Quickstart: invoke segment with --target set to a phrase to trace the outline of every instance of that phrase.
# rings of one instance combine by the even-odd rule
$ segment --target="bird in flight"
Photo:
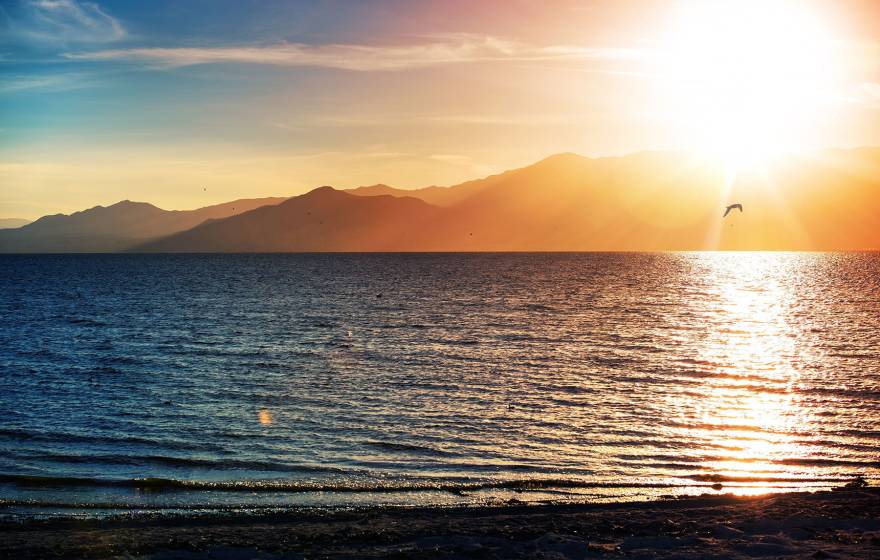
[[[740,203],[736,203],[731,205],[727,206],[724,214],[723,217],[725,217],[734,209],[739,209],[741,213],[743,210],[742,206]]]

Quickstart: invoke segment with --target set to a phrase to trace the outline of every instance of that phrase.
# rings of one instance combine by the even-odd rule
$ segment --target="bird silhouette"
[[[743,208],[741,204],[740,203],[736,203],[726,207],[725,213],[724,213],[723,217],[725,217],[734,209],[739,209],[741,213],[742,211],[743,213]]]

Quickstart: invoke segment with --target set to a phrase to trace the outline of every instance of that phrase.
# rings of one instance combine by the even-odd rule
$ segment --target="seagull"
[[[739,209],[741,213],[744,209],[740,203],[736,203],[726,207],[726,210],[723,216],[724,217],[725,217],[734,209]]]

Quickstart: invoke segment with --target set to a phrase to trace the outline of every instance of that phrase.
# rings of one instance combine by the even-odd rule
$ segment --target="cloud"
[[[426,121],[437,124],[468,125],[528,126],[540,126],[579,123],[589,120],[592,116],[588,115],[567,113],[549,114],[531,114],[518,113],[514,114],[468,114],[440,115],[425,117]]]
[[[469,156],[456,154],[431,154],[427,158],[436,161],[438,161],[455,165],[459,165],[470,164],[472,160]]]
[[[295,122],[271,122],[270,125],[279,129],[300,131],[312,128],[398,127],[427,126],[459,126],[464,125],[487,126],[510,126],[525,127],[532,126],[539,127],[557,125],[584,125],[595,121],[597,116],[593,113],[566,112],[562,113],[519,113],[463,114],[391,114],[387,113],[366,115],[362,114],[311,114],[302,117]]]
[[[126,30],[120,22],[106,12],[97,3],[74,0],[22,0],[14,18],[7,13],[8,25],[10,36],[27,41],[37,41],[55,43],[105,43],[119,40],[126,36]]]
[[[86,75],[79,73],[65,73],[61,74],[26,76],[13,76],[6,79],[0,83],[0,93],[11,93],[23,91],[63,91],[85,87],[89,85]]]
[[[318,67],[357,71],[391,71],[459,63],[499,61],[622,60],[639,58],[640,50],[624,48],[557,46],[538,47],[492,37],[465,35],[435,37],[425,42],[400,45],[367,45],[345,44],[311,45],[296,43],[285,43],[263,46],[149,48],[117,49],[66,53],[64,57],[74,60],[135,62],[157,67],[176,67],[215,63],[234,63]]]

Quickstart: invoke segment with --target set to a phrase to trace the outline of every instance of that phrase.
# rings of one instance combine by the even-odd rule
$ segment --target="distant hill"
[[[851,250],[880,248],[880,149],[834,150],[779,159],[760,172],[742,173],[734,177],[720,166],[681,152],[646,152],[619,157],[589,158],[571,154],[557,154],[529,166],[450,187],[433,187],[410,191],[379,185],[340,192],[326,186],[277,204],[207,220],[176,221],[168,233],[158,233],[161,228],[144,227],[133,235],[131,223],[151,224],[151,214],[165,212],[149,205],[130,203],[114,212],[118,220],[99,220],[104,230],[89,229],[90,240],[102,239],[104,250],[128,250],[150,252],[422,251],[644,251],[723,249],[752,250]],[[73,230],[69,225],[65,235],[52,237],[45,250],[69,250]],[[723,219],[724,206],[739,202],[744,208]],[[13,232],[26,232],[48,217]],[[0,232],[1,251],[5,232]]]
[[[717,249],[750,250],[830,250],[880,248],[880,149],[824,151],[806,156],[788,156],[771,163],[761,172],[741,173],[734,179],[719,165],[682,153],[657,152],[636,154],[615,158],[586,159],[572,154],[556,155],[517,173],[458,205],[453,223],[474,225],[474,237],[484,236],[483,246],[509,250],[686,250]],[[734,202],[742,203],[745,211],[722,218],[723,207]]]
[[[26,225],[32,222],[30,220],[14,218],[0,218],[0,229],[12,229],[17,228]]]
[[[370,196],[361,197],[327,187],[321,187],[301,196],[295,197],[275,206],[268,206],[226,219],[208,222],[187,231],[136,247],[134,251],[155,252],[260,252],[402,251],[413,250],[414,246],[410,240],[419,236],[422,229],[437,217],[440,209],[414,197]]]
[[[358,196],[375,196],[386,195],[398,197],[407,196],[418,198],[430,204],[438,206],[451,206],[471,196],[486,186],[488,182],[484,179],[460,184],[455,186],[447,187],[433,186],[415,189],[400,189],[381,184],[359,187],[343,191]]]
[[[258,207],[282,202],[286,198],[261,198],[240,200],[187,211],[170,211],[161,209],[148,203],[124,201],[106,207],[100,206],[68,215],[61,214],[46,216],[15,230],[0,230],[0,253],[53,252],[109,252],[120,251],[147,240],[165,236],[191,228],[207,220],[225,218],[237,213],[246,212]]]
[[[358,196],[371,196],[388,195],[397,197],[406,196],[418,198],[432,205],[448,207],[455,205],[492,186],[516,179],[526,170],[533,168],[535,165],[524,168],[514,169],[484,178],[467,181],[456,185],[446,187],[440,186],[432,186],[414,189],[399,189],[383,184],[379,184],[348,189],[344,191]],[[543,161],[551,161],[555,158],[571,157],[582,160],[588,159],[574,154],[558,154]]]
[[[552,156],[530,166],[467,184],[476,193],[455,205],[442,226],[446,243],[453,242],[459,250],[535,251],[552,250],[647,250],[700,248],[704,240],[704,230],[717,214],[721,200],[719,185],[723,183],[723,173],[709,165],[695,163],[682,153],[641,153],[618,158],[589,158],[567,153]]]
[[[756,173],[742,174],[733,182],[721,166],[678,152],[647,152],[620,157],[591,159],[573,154],[557,154],[530,166],[451,187],[407,191],[379,185],[357,189],[359,196],[325,187],[271,208],[266,208],[208,224],[137,248],[146,251],[523,251],[752,249],[769,250],[825,250],[879,248],[880,240],[880,150],[827,151],[808,158],[785,158],[770,166],[766,179]],[[441,204],[402,195],[444,192]],[[723,207],[736,201],[745,209],[722,219]]]

